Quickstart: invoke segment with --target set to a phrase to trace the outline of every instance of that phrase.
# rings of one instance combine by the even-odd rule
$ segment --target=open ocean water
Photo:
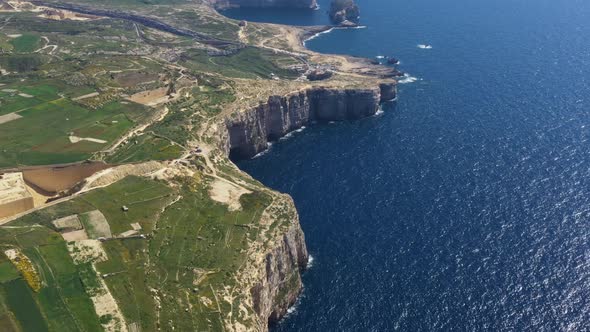
[[[358,0],[365,29],[337,30],[307,42],[307,46],[315,51],[373,57],[387,54],[402,60],[400,68],[416,79],[400,85],[398,102],[384,105],[384,114],[359,121],[313,126],[287,140],[276,142],[268,154],[238,164],[241,168],[270,187],[293,195],[314,263],[304,275],[305,290],[294,311],[273,331],[590,331],[590,2],[582,0],[447,0]],[[254,20],[306,25],[327,23],[325,11],[330,1],[323,0],[319,11],[232,10],[226,15]],[[432,49],[418,48],[420,44],[432,44]]]

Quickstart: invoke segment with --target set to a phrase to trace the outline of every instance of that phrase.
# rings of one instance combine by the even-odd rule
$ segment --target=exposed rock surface
[[[219,9],[230,8],[244,7],[259,8],[270,8],[274,7],[279,8],[316,8],[317,6],[316,0],[212,0],[213,4]]]
[[[358,24],[360,20],[360,11],[359,7],[355,4],[354,0],[333,0],[328,13],[332,22],[335,24],[346,26],[353,26]]]
[[[381,100],[382,102],[394,100],[397,96],[397,89],[396,84],[386,83],[381,83],[380,86]]]
[[[396,83],[384,83],[375,88],[341,89],[329,89],[320,87],[298,92],[285,96],[270,96],[268,101],[248,110],[234,114],[225,121],[227,131],[221,134],[228,137],[220,141],[227,143],[223,148],[228,152],[232,158],[249,158],[266,149],[269,141],[275,140],[292,131],[316,121],[338,121],[361,118],[374,115],[377,111],[381,102],[394,99],[396,94]]]
[[[324,80],[329,78],[333,76],[332,72],[324,70],[316,70],[309,72],[306,76],[308,80],[313,81]]]
[[[269,141],[277,139],[292,131],[316,121],[333,121],[364,118],[376,113],[380,103],[395,98],[397,92],[396,83],[392,81],[374,87],[344,88],[340,89],[332,88],[316,87],[292,93],[285,96],[270,96],[267,102],[241,112],[235,112],[225,119],[217,132],[224,151],[235,158],[249,158],[266,149]],[[273,323],[279,320],[286,314],[289,307],[294,304],[302,288],[300,271],[307,267],[308,256],[303,233],[296,215],[287,231],[277,236],[271,243],[267,250],[253,263],[252,268],[257,271],[255,281],[249,284],[252,304],[260,323],[258,329],[264,331]]]
[[[265,255],[264,270],[261,274],[261,279],[251,290],[254,309],[265,325],[267,325],[277,321],[287,313],[288,308],[294,304],[301,291],[302,287],[300,272],[307,267],[308,260],[308,256],[303,233],[297,220],[295,220],[289,229],[270,251]]]

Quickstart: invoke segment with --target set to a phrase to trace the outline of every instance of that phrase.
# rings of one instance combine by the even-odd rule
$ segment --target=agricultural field
[[[131,138],[129,143],[116,150],[114,154],[110,155],[106,158],[107,162],[115,164],[153,160],[168,160],[178,158],[184,151],[182,147],[172,143],[167,139],[160,138],[150,134],[143,134],[143,135]]]
[[[145,119],[151,113],[150,109],[134,103],[113,101],[93,110],[74,101],[75,96],[94,90],[86,89],[78,89],[50,82],[30,85],[20,84],[7,84],[0,87],[1,115],[14,117],[3,123],[0,120],[0,168],[18,165],[30,165],[53,164],[81,161],[90,158],[94,152],[107,148],[114,141],[139,122]]]
[[[105,275],[104,280],[128,324],[138,324],[143,331],[155,330],[158,325],[183,331],[221,329],[223,316],[219,310],[227,311],[234,310],[236,319],[241,315],[238,307],[216,295],[217,291],[235,287],[234,274],[243,263],[249,240],[256,238],[258,230],[252,223],[260,218],[262,212],[272,201],[271,196],[263,192],[246,193],[240,198],[241,210],[229,211],[226,205],[213,201],[206,190],[210,179],[199,177],[179,178],[176,190],[160,182],[137,177],[128,177],[110,186],[93,191],[78,198],[30,214],[11,223],[11,228],[0,228],[0,241],[7,246],[15,246],[32,260],[43,281],[43,286],[39,292],[33,292],[6,258],[0,260],[0,281],[5,286],[2,299],[21,321],[20,312],[30,311],[37,314],[30,324],[37,331],[97,330],[102,318],[92,314],[90,297],[100,275]],[[101,244],[108,259],[95,263],[96,273],[85,264],[76,265],[68,254],[66,244],[50,221],[77,213],[87,230],[88,226],[84,213],[99,210],[108,222],[115,238]],[[148,237],[116,239],[116,235],[130,230],[135,222],[141,226],[140,232]],[[16,303],[13,299],[21,296],[26,300]],[[15,324],[11,319],[5,319],[5,325]],[[121,208],[122,204],[130,208],[125,213]]]
[[[40,37],[34,34],[27,33],[22,35],[11,40],[10,42],[13,46],[13,51],[20,53],[27,53],[35,51],[39,48],[40,41]]]
[[[187,61],[182,64],[193,69],[203,71],[213,71],[218,72],[227,77],[242,78],[262,78],[269,79],[273,77],[271,74],[277,75],[278,77],[292,79],[296,78],[298,75],[297,71],[286,68],[285,64],[290,65],[299,63],[295,58],[288,56],[277,54],[271,51],[254,47],[248,47],[228,56],[209,56],[206,51],[200,50],[191,50],[187,51]]]
[[[9,266],[9,262],[4,253],[0,253],[0,277],[1,283],[0,302],[4,304],[5,312],[4,318],[0,320],[0,330],[47,331],[102,331],[97,315],[80,279],[80,271],[74,264],[67,250],[65,241],[56,233],[47,228],[36,225],[14,228],[0,228],[0,240],[6,248],[16,248],[32,262],[32,267],[40,278],[42,287],[38,290],[32,289],[24,277]]]

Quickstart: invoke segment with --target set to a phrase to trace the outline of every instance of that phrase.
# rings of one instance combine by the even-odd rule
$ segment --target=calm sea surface
[[[416,82],[401,85],[398,102],[384,105],[384,114],[360,121],[315,126],[273,145],[269,153],[238,165],[270,187],[294,196],[314,264],[304,275],[305,290],[295,310],[273,331],[588,331],[590,323],[590,2],[581,0],[447,0],[358,0],[366,29],[337,30],[308,42],[307,46],[316,51],[372,57],[389,54],[402,60],[401,69],[416,78]],[[329,2],[324,0],[320,11],[290,11],[232,10],[226,15],[251,20],[306,25],[327,23],[325,12]],[[433,49],[420,49],[419,44],[431,44]]]

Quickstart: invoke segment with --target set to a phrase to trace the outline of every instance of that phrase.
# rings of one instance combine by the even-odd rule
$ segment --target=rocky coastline
[[[397,84],[393,82],[384,82],[369,88],[364,87],[339,89],[322,87],[316,87],[282,96],[269,96],[267,102],[239,112],[234,112],[223,120],[218,126],[220,149],[233,160],[251,158],[268,148],[268,143],[286,135],[290,132],[317,122],[354,120],[374,115],[379,109],[381,103],[395,99],[397,94]],[[304,235],[292,200],[289,197],[289,204],[295,215],[287,232],[277,234],[269,247],[262,253],[254,255],[250,267],[258,277],[256,281],[243,283],[250,289],[252,305],[260,323],[258,330],[267,331],[268,327],[285,316],[289,308],[295,303],[303,288],[301,274],[307,267],[309,257],[305,243]]]
[[[380,83],[373,88],[354,88],[336,89],[321,87],[317,87],[283,96],[270,96],[266,102],[245,111],[235,113],[224,121],[226,130],[221,141],[225,143],[222,149],[233,159],[245,159],[253,157],[268,148],[268,143],[276,140],[293,131],[317,122],[339,121],[360,119],[377,113],[380,103],[395,99],[397,92],[396,83]]]
[[[221,150],[232,160],[249,159],[268,149],[269,143],[303,127],[322,122],[356,120],[374,115],[378,112],[381,103],[393,100],[397,97],[397,83],[394,79],[400,73],[389,67],[371,65],[368,59],[349,58],[355,63],[359,63],[362,68],[362,74],[370,79],[343,87],[333,86],[328,83],[310,87],[286,94],[271,95],[264,101],[255,106],[237,110],[225,117],[216,125],[217,141]],[[253,307],[260,323],[258,330],[266,331],[268,327],[282,318],[296,301],[303,288],[301,273],[307,266],[308,255],[303,233],[297,215],[287,232],[277,237],[273,242],[274,244],[263,253],[256,254],[257,260],[250,267],[257,271],[258,280],[254,283],[250,282],[245,285],[250,288]],[[258,1],[265,7],[272,3],[274,7],[281,2],[274,1],[240,0],[229,1],[223,0],[215,3],[216,8],[220,9],[231,3],[246,7]],[[318,34],[327,32],[334,27],[306,27],[299,36],[301,46],[307,40]],[[303,2],[297,1],[296,8]]]

